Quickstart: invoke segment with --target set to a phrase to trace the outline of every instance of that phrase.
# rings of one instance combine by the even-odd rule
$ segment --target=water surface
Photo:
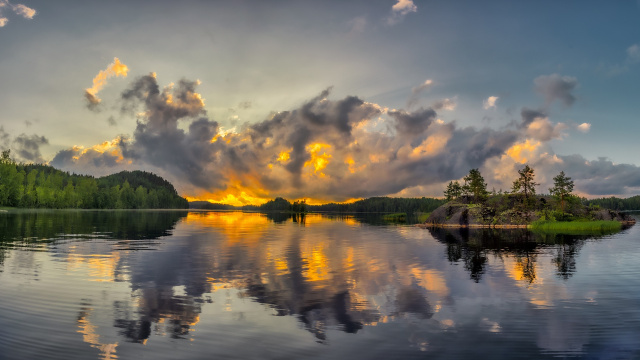
[[[0,214],[0,359],[214,359],[380,359],[533,358],[640,359],[640,232],[638,225],[613,235],[540,235],[525,231],[457,230],[427,230],[411,226],[371,225],[353,217],[318,215],[297,216],[234,212],[134,211],[26,211]]]

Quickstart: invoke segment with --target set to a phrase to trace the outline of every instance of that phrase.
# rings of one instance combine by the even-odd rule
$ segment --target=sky
[[[147,170],[169,179],[186,198],[236,204],[258,204],[279,196],[316,203],[349,201],[372,196],[441,197],[448,181],[460,180],[473,168],[479,168],[490,189],[508,190],[526,163],[535,169],[538,193],[546,193],[560,170],[575,180],[575,194],[588,197],[640,195],[640,162],[638,158],[640,53],[640,1],[428,1],[412,0],[314,1],[0,1],[0,149],[10,149],[17,161],[46,163],[69,172],[100,176],[124,170]]]

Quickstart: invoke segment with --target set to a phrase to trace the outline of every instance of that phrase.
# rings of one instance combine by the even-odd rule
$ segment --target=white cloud
[[[13,10],[16,14],[20,15],[25,18],[29,19],[33,19],[33,18],[36,14],[36,10],[28,7],[22,4],[19,4],[11,6]]]
[[[387,25],[394,25],[402,21],[406,15],[412,12],[417,12],[417,7],[412,0],[398,0],[396,4],[392,6],[391,15],[387,19]]]
[[[580,131],[585,133],[589,132],[590,128],[591,128],[591,124],[589,123],[583,123],[579,125],[578,124],[577,129]]]
[[[22,4],[12,4],[7,0],[0,0],[0,27],[5,27],[9,20],[3,13],[4,9],[10,8],[15,14],[27,19],[32,19],[37,14],[36,10]]]
[[[633,62],[640,62],[640,45],[638,44],[634,44],[627,48],[627,51],[628,61]]]
[[[418,102],[419,94],[434,85],[434,81],[430,79],[427,79],[421,84],[417,86],[412,88],[412,94],[408,100],[407,105],[408,108],[413,107]]]
[[[431,106],[436,110],[447,110],[452,111],[456,109],[457,103],[456,104],[457,96],[452,99],[448,98],[438,101]]]
[[[498,96],[489,96],[483,103],[483,108],[486,110],[493,108],[496,108],[496,103],[499,98]]]
[[[433,85],[433,80],[429,79],[428,78],[425,82],[420,85],[413,88],[412,87],[412,92],[413,94],[417,94],[430,87]]]

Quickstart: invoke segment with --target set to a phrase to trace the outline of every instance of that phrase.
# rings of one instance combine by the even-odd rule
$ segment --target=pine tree
[[[564,213],[564,203],[566,198],[570,197],[574,187],[574,183],[570,178],[565,175],[564,171],[561,171],[560,174],[553,178],[554,182],[554,186],[551,188],[549,188],[549,192],[553,195],[560,199],[562,212]]]
[[[447,201],[450,201],[459,198],[462,194],[462,187],[459,183],[458,181],[450,181],[444,193],[445,196]]]
[[[464,184],[462,187],[462,192],[467,195],[472,195],[475,202],[482,202],[486,200],[488,193],[486,189],[487,184],[478,169],[471,169],[468,175],[464,177]]]
[[[535,196],[535,186],[540,185],[534,181],[535,174],[533,169],[527,164],[523,169],[518,171],[519,177],[513,184],[513,193],[522,193],[527,200],[530,196]]]

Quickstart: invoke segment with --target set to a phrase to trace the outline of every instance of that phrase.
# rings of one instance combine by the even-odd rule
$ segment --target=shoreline
[[[414,225],[421,228],[482,228],[505,229],[527,229],[531,228],[531,224],[487,224],[489,225],[481,224],[453,224],[431,223],[423,223]],[[630,220],[622,221],[618,221],[623,227],[627,226],[631,226],[637,224],[635,219]]]

